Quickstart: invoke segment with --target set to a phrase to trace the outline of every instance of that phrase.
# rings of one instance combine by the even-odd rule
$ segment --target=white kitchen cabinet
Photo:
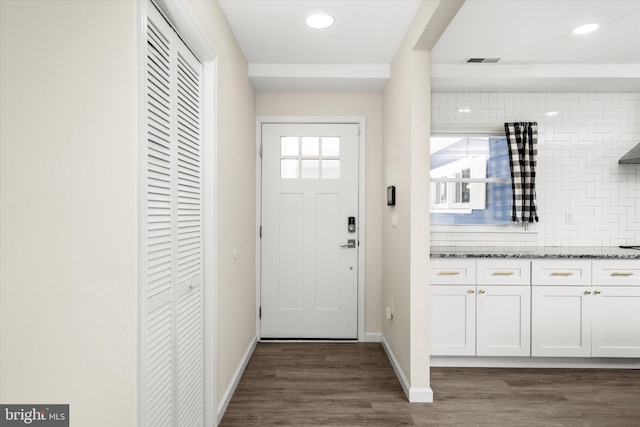
[[[549,357],[591,357],[591,264],[590,260],[555,259],[553,260],[532,260],[532,356]]]
[[[589,261],[567,260],[539,261],[532,262],[532,356],[574,357],[640,357],[640,262],[636,260],[599,260]]]
[[[431,347],[433,356],[530,356],[530,261],[519,260],[491,259],[493,260],[442,260],[432,261]]]
[[[613,285],[616,286],[640,286],[640,260],[592,260],[593,272],[593,286],[599,286]]]
[[[476,303],[476,356],[530,356],[530,260],[493,258],[477,260],[476,265],[477,276]]]
[[[458,259],[452,259],[442,260],[431,260],[431,355],[442,355],[471,356],[475,355],[475,323],[476,311],[475,292],[476,264],[474,260]]]
[[[431,312],[431,332],[432,356],[512,356],[597,358],[640,358],[640,260],[634,259],[510,259],[488,258],[484,259],[444,259],[432,260],[431,288],[432,293]]]
[[[436,260],[431,260],[431,284],[444,285],[475,285],[476,281],[476,262],[473,260],[461,259],[438,259]]]
[[[587,260],[563,259],[553,259],[549,260],[534,260],[531,262],[532,276],[532,285],[558,285],[569,286],[573,285],[580,286],[589,286],[591,282],[591,261]]]
[[[475,286],[459,285],[431,285],[431,354],[435,356],[442,355],[469,356],[475,355],[475,319],[476,315]]]
[[[532,286],[532,343],[531,354],[535,357],[591,357],[591,291],[589,286],[570,286],[556,285],[554,286]]]
[[[530,356],[530,306],[531,298],[529,286],[478,285],[476,293],[476,356]]]
[[[599,260],[593,262],[592,337],[592,357],[640,357],[640,260]]]
[[[493,258],[489,259],[484,259],[476,261],[477,276],[476,283],[479,285],[511,285],[530,286],[530,267],[531,263],[529,259],[510,259]]]
[[[594,289],[592,303],[592,357],[640,357],[640,286],[635,287],[613,286],[605,286]]]

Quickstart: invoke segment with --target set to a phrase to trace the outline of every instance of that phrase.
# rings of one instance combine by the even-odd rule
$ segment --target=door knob
[[[341,245],[340,247],[343,248],[356,248],[356,240],[354,239],[348,239],[346,244]]]

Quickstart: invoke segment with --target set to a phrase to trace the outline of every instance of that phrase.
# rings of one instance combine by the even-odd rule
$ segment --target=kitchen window
[[[449,135],[432,135],[431,140],[431,224],[436,225],[498,225],[511,224],[511,211],[512,195],[508,145],[505,137],[498,135],[465,135],[461,136]]]

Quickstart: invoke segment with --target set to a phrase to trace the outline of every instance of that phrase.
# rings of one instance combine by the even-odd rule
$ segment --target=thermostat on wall
[[[395,206],[395,186],[391,186],[387,187],[387,205],[390,206]]]

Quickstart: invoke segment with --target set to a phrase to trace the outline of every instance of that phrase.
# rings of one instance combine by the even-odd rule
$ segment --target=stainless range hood
[[[640,143],[639,143],[621,158],[620,158],[618,163],[621,164],[640,164]]]

